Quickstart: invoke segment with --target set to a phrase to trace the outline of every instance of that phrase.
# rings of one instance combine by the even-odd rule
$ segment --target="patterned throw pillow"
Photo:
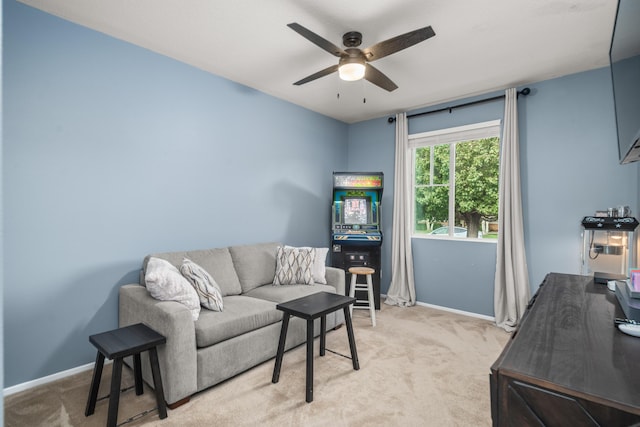
[[[328,254],[329,248],[326,247],[320,248],[302,247],[298,249],[306,249],[308,250],[315,249],[315,258],[312,269],[313,281],[317,284],[327,284],[326,277],[326,259]],[[285,246],[285,248],[294,248],[289,246]]]
[[[176,301],[185,305],[191,312],[194,321],[199,318],[200,308],[200,303],[198,295],[189,282],[183,277],[175,266],[163,259],[151,257],[148,262],[145,277],[145,284],[147,289],[153,298],[164,301]]]
[[[220,288],[210,274],[199,265],[185,257],[179,269],[183,276],[189,281],[196,291],[201,305],[206,308],[213,311],[223,311],[223,300]]]
[[[313,266],[315,259],[315,249],[284,247],[277,247],[276,264],[276,271],[274,279],[274,285],[313,284]]]

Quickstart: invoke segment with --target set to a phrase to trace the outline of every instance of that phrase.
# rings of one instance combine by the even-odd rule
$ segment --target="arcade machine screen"
[[[344,214],[343,223],[350,225],[364,225],[369,223],[368,207],[369,201],[365,198],[348,198],[344,200]]]

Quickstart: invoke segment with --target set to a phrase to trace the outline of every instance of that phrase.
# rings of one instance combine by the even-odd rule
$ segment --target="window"
[[[497,239],[497,231],[499,188],[500,120],[435,131],[409,135],[409,144],[412,154],[411,178],[413,207],[412,211],[413,237],[439,237],[483,239]]]

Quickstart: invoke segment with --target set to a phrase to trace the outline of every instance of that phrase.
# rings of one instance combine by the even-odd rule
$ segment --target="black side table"
[[[306,361],[306,403],[313,402],[313,363],[314,319],[321,318],[320,349],[319,355],[324,357],[326,346],[326,315],[343,308],[352,362],[354,371],[360,369],[350,313],[349,306],[355,302],[355,298],[327,292],[320,292],[276,305],[277,309],[283,311],[283,317],[276,359],[271,383],[278,383],[282,363],[289,321],[292,315],[307,320]]]
[[[153,378],[157,404],[160,419],[167,418],[167,413],[156,347],[161,344],[166,343],[166,338],[144,324],[137,324],[90,336],[89,341],[98,349],[89,396],[84,416],[89,416],[94,413],[105,357],[113,361],[112,379],[111,383],[107,427],[116,427],[119,403],[122,366],[124,357],[133,356],[134,360],[134,371],[136,395],[143,395],[143,389],[140,352],[148,351]]]

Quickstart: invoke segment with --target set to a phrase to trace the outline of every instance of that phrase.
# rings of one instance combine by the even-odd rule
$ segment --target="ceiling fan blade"
[[[317,79],[325,76],[337,71],[339,66],[336,64],[313,74],[302,79],[294,83],[294,85],[301,85]]]
[[[398,88],[398,86],[385,75],[377,69],[371,65],[367,63],[365,66],[365,74],[364,78],[370,82],[390,92]]]
[[[344,50],[327,40],[304,27],[299,24],[295,23],[291,23],[286,25],[310,41],[331,54],[338,57],[347,56],[347,54]]]
[[[394,53],[412,46],[436,35],[431,26],[427,26],[392,38],[378,43],[364,50],[363,51],[368,61],[374,61]]]

